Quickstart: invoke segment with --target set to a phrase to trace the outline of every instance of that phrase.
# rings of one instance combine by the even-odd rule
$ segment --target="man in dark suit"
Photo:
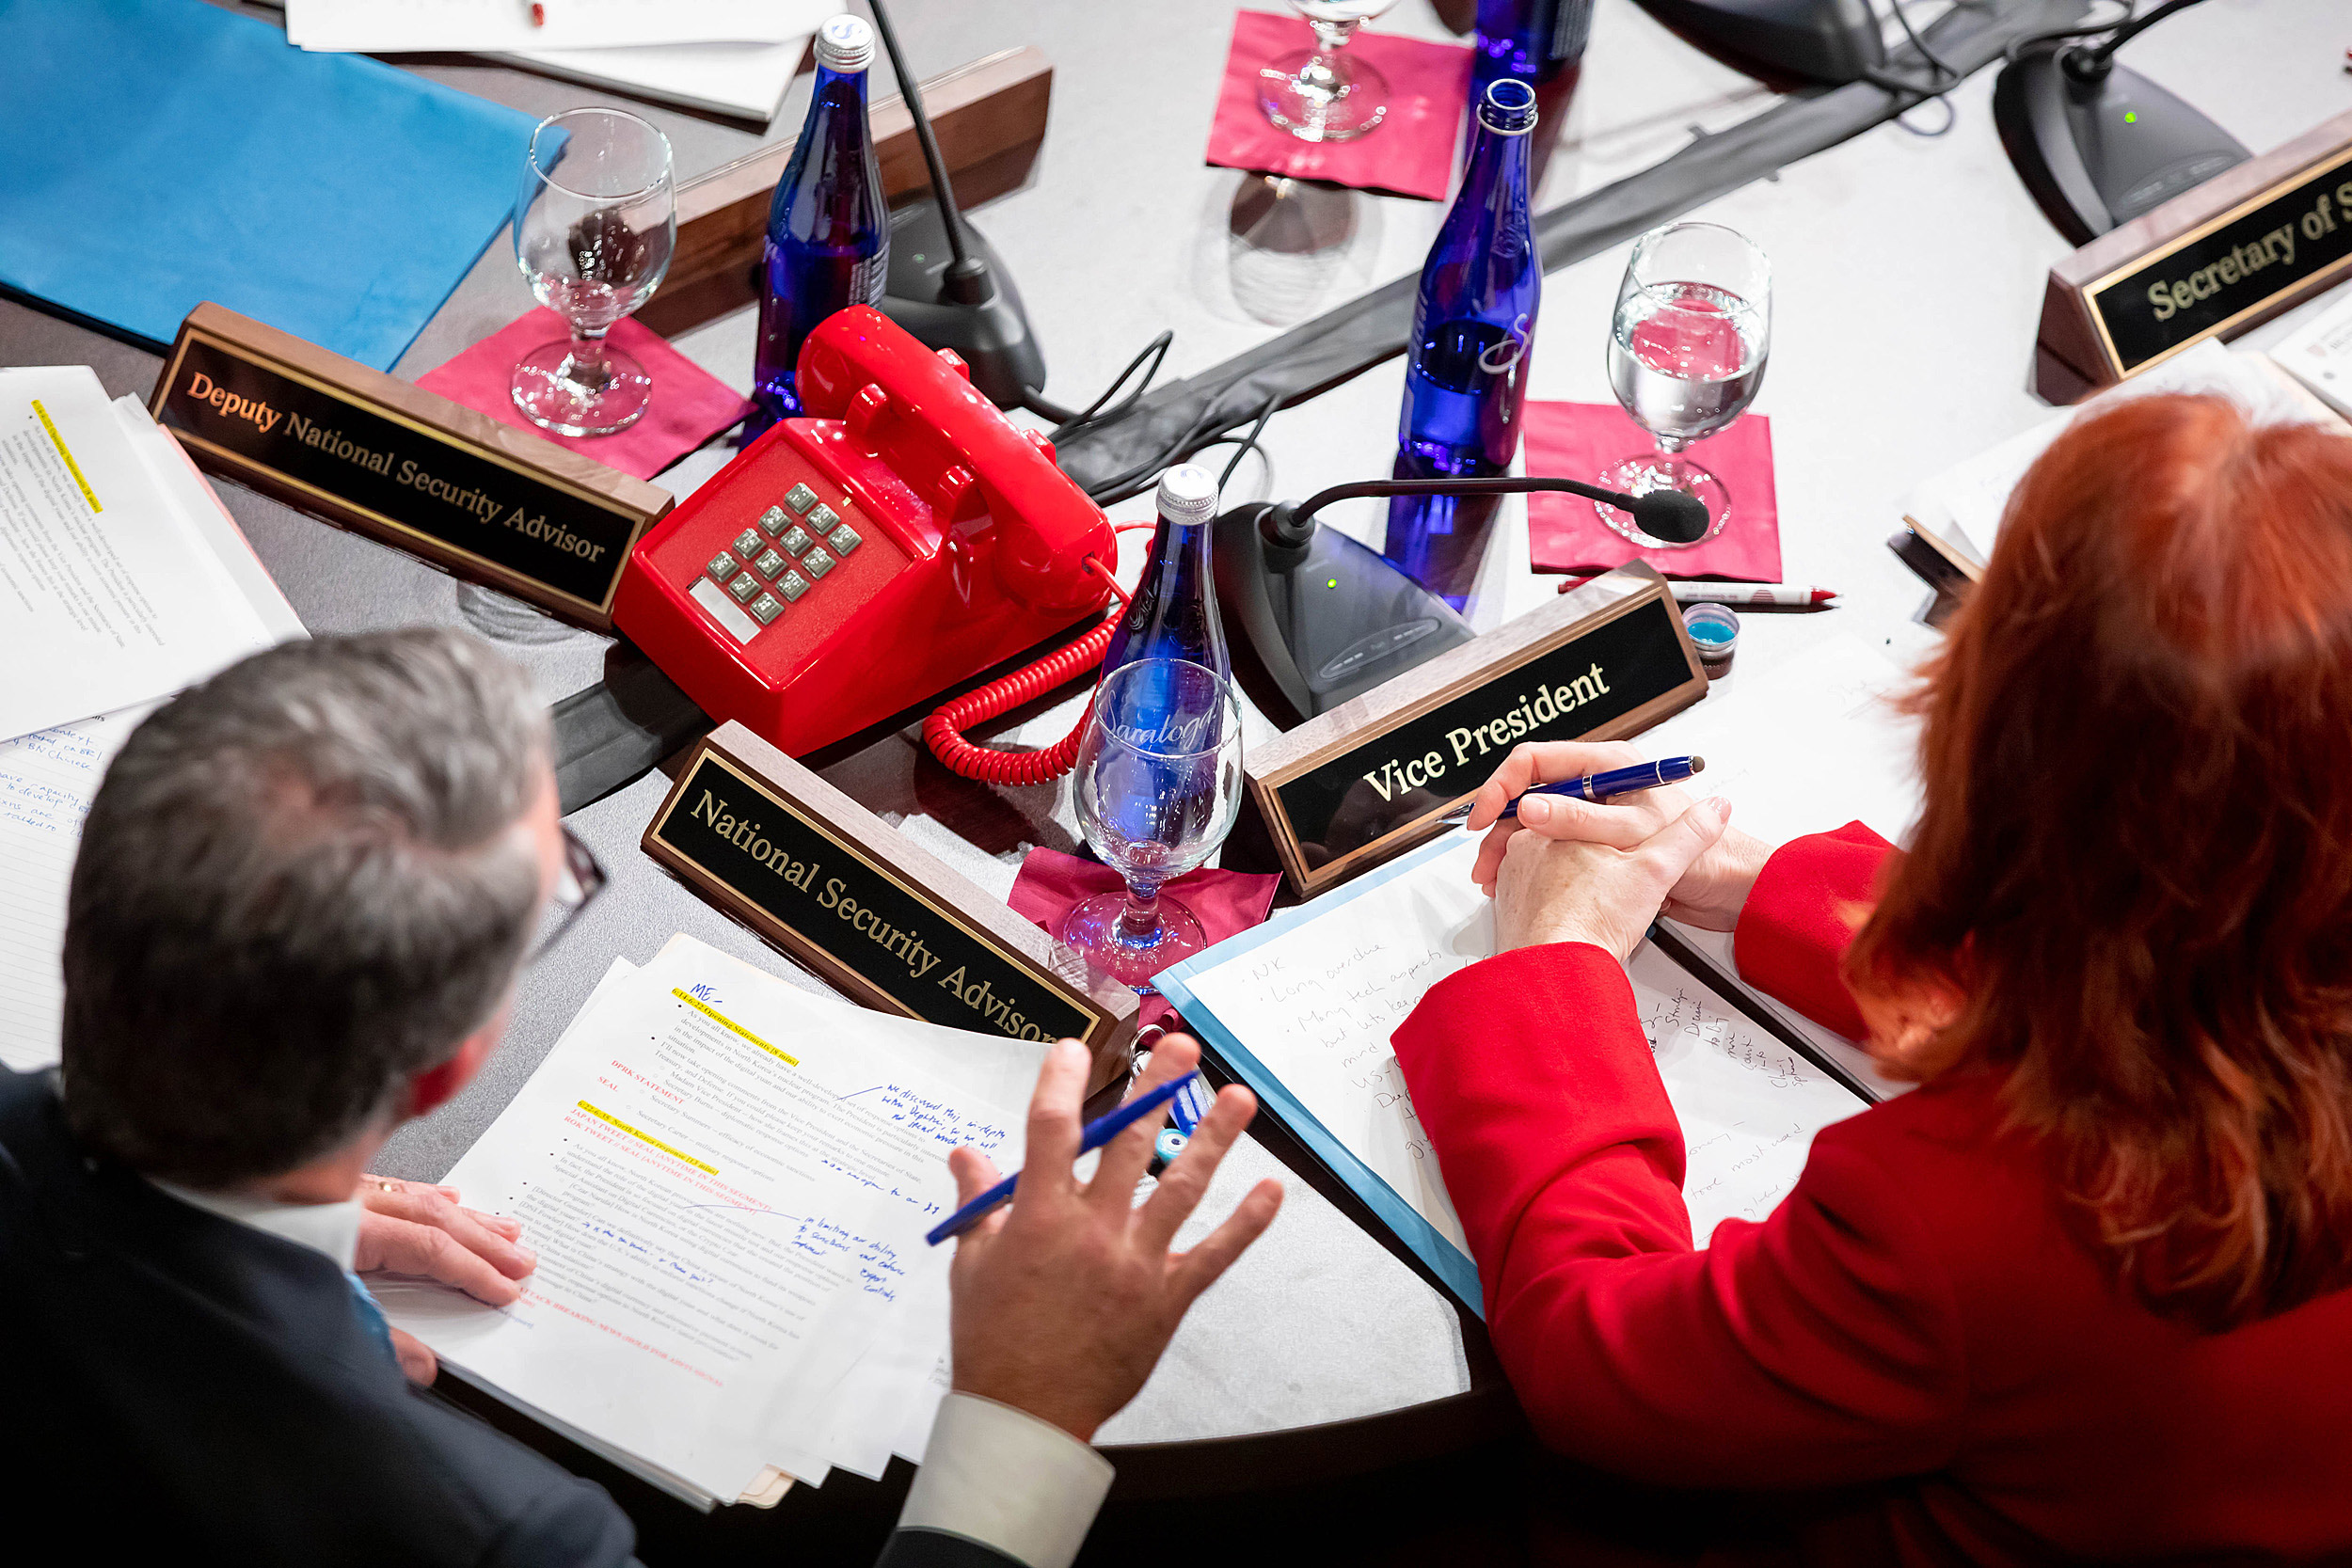
[[[544,717],[523,674],[469,638],[419,631],[289,644],[244,662],[167,705],[139,728],[112,766],[87,821],[69,901],[62,1068],[56,1074],[0,1074],[0,1339],[9,1353],[5,1474],[21,1513],[69,1532],[76,1557],[282,1563],[616,1564],[631,1560],[633,1529],[605,1494],[427,1393],[432,1355],[389,1329],[356,1271],[430,1274],[494,1302],[511,1301],[534,1262],[514,1224],[460,1208],[450,1191],[365,1174],[391,1130],[459,1093],[497,1045],[519,968],[564,926],[595,883],[559,820]],[[1087,1057],[1065,1041],[1040,1078],[1021,1201],[961,1243],[952,1272],[955,1381],[884,1564],[1065,1564],[1074,1556],[1110,1477],[1086,1440],[1139,1388],[1189,1304],[1270,1221],[1279,1192],[1264,1182],[1205,1243],[1179,1256],[1168,1244],[1252,1108],[1231,1089],[1148,1204],[1130,1201],[1149,1151],[1149,1125],[1108,1150],[1092,1185],[1072,1177]],[[967,1195],[994,1178],[983,1159],[960,1149],[954,1170]],[[1190,1066],[1197,1048],[1177,1039],[1157,1053],[1155,1078]]]

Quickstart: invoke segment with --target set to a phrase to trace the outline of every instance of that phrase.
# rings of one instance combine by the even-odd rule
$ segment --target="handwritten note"
[[[70,881],[83,824],[110,759],[151,708],[149,705],[100,719],[42,730],[0,744],[0,1063],[20,1071],[45,1068],[58,1060],[63,986],[60,964]]]
[[[1181,983],[1324,1127],[1450,1242],[1468,1249],[1437,1159],[1389,1043],[1390,1035],[1436,983],[1493,952],[1492,907],[1469,879],[1476,841],[1460,834],[1312,903],[1278,933],[1262,941],[1240,940],[1186,966]],[[1688,1163],[1685,1196],[1700,1244],[1725,1217],[1760,1218],[1793,1187],[1815,1130],[1862,1108],[1862,1101],[1645,943],[1629,967],[1639,1018],[1685,1133]]]
[[[1706,701],[1644,736],[1642,745],[1650,755],[1702,753],[1709,766],[1693,784],[1733,804],[1733,825],[1773,844],[1860,821],[1891,842],[1902,841],[1919,809],[1915,722],[1900,712],[1896,700],[1911,680],[1906,672],[1872,646],[1842,633],[1764,673],[1731,702]],[[1881,1099],[1903,1092],[1909,1085],[1881,1077],[1864,1047],[1740,982],[1731,935],[1676,925],[1675,933],[1697,952],[1711,971],[1709,982],[1743,990],[1747,1001],[1769,1013],[1846,1069]]]

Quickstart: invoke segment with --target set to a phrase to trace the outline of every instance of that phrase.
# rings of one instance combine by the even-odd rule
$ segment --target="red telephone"
[[[798,359],[797,384],[807,417],[779,421],[639,541],[625,569],[612,611],[617,625],[709,715],[739,720],[790,754],[803,754],[898,712],[1098,611],[1111,594],[1116,538],[1102,511],[1055,465],[1050,442],[1014,426],[969,383],[967,367],[947,350],[934,354],[876,310],[860,305],[830,316],[810,334]],[[1041,690],[1073,677],[1103,656],[1105,638],[1089,637],[1020,676]]]

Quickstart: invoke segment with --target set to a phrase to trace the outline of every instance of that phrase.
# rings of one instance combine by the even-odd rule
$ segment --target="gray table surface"
[[[1741,676],[1845,632],[1911,660],[1932,646],[1924,588],[1883,548],[1908,490],[1924,477],[2048,415],[2026,383],[2045,270],[2070,248],[2038,214],[2009,167],[1990,121],[1991,71],[1954,91],[1955,127],[1933,139],[1888,124],[1698,210],[1759,242],[1775,269],[1772,367],[1755,409],[1772,417],[1786,578],[1840,590],[1833,613],[1749,619],[1737,670],[1709,701],[1735,700]],[[1037,44],[1057,65],[1051,124],[1030,182],[976,214],[1021,286],[1051,367],[1048,392],[1064,403],[1087,400],[1158,329],[1175,328],[1168,375],[1191,374],[1421,263],[1443,208],[1403,198],[1310,192],[1237,232],[1236,200],[1251,178],[1200,162],[1234,7],[1226,0],[1107,6],[1086,0],[900,0],[894,11],[914,69],[926,74],[1014,44]],[[1276,1226],[1195,1308],[1143,1394],[1102,1433],[1107,1444],[1264,1433],[1397,1409],[1465,1390],[1470,1370],[1454,1308],[1335,1208],[1295,1180]],[[643,962],[680,930],[814,989],[817,983],[663,876],[635,847],[667,781],[654,774],[574,816],[613,881],[572,934],[525,976],[509,1040],[459,1101],[396,1136],[383,1163],[395,1175],[437,1179],[476,1139],[534,1069],[614,954]],[[2127,58],[2261,151],[2352,105],[2352,16],[2339,0],[2211,0],[2133,43]],[[1723,127],[1769,106],[1769,94],[1671,38],[1628,0],[1597,0],[1593,40],[1537,202],[1547,206],[1656,163],[1698,127]],[[946,776],[909,732],[865,750],[828,776],[987,888],[1004,893],[1029,846],[1073,847],[1076,824],[1058,788],[987,790]],[[405,557],[225,483],[228,503],[313,633],[467,620],[453,583]],[[1288,496],[1386,471],[1403,372],[1394,361],[1271,423],[1267,460],[1244,463],[1227,499]],[[413,65],[424,75],[538,114],[596,101],[629,104],[664,128],[687,176],[798,127],[809,85],[803,77],[768,132],[754,132],[503,68],[437,59]],[[1609,401],[1602,353],[1624,247],[1548,277],[1531,385],[1542,399]],[[532,304],[503,239],[494,244],[396,367],[413,378],[501,326]],[[93,364],[112,392],[148,392],[154,356],[13,305],[0,304],[0,362]],[[1543,602],[1557,583],[1529,574],[1522,511],[1500,529],[1470,611],[1486,626]],[[551,701],[599,678],[608,641],[559,629],[548,641],[506,640]],[[677,346],[723,381],[747,388],[754,324],[747,309],[681,336]],[[1288,1174],[1261,1146],[1244,1142],[1203,1206],[1213,1217],[1260,1176]],[[1388,32],[1447,37],[1429,7],[1408,0],[1376,24]],[[1076,697],[1011,733],[1050,741],[1075,721]],[[717,467],[704,456],[664,481],[681,489]],[[1338,520],[1363,537],[1378,523],[1370,505]],[[1150,515],[1148,497],[1113,510],[1119,520]],[[1126,573],[1137,568],[1142,538],[1129,535]]]

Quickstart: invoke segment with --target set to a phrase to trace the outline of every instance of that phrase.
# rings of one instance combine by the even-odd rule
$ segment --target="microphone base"
[[[976,304],[954,300],[947,273],[954,261],[944,220],[935,203],[927,198],[892,213],[890,259],[881,310],[928,347],[951,350],[970,367],[972,385],[999,407],[1018,406],[1025,391],[1043,388],[1047,372],[1041,351],[1008,270],[967,216],[962,224],[969,254],[984,261],[988,270],[983,295]]]
[[[1260,524],[1270,508],[1259,503],[1226,512],[1214,523],[1213,561],[1218,603],[1237,682],[1270,721],[1287,730],[1470,640],[1476,634],[1456,611],[1374,550],[1335,528],[1315,526],[1303,546],[1268,544]]]
[[[2087,82],[2064,68],[2065,48],[2041,48],[2004,67],[1994,84],[1994,109],[1996,128],[2010,159],[2040,208],[2069,243],[2080,246],[2251,156],[2249,150],[2199,111],[2141,75],[2111,61],[2105,75]]]

